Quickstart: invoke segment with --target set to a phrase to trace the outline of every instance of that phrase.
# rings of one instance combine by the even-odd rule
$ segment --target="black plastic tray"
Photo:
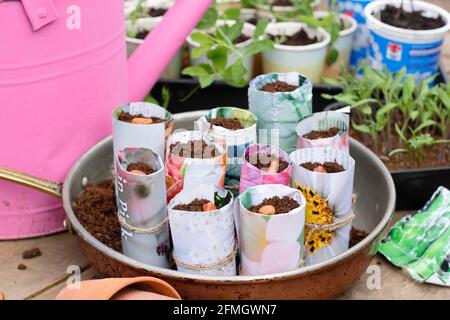
[[[192,79],[182,78],[183,79],[161,81],[154,87],[153,94],[157,99],[161,99],[160,95],[161,91],[164,86],[168,88],[170,92],[171,100],[168,108],[170,112],[175,113],[185,112],[199,110],[210,109],[221,106],[232,106],[244,108],[248,108],[248,88],[234,88],[229,86],[222,82],[216,82],[211,86],[205,89],[197,89],[187,100],[181,101],[198,86],[198,82]],[[450,167],[443,168],[413,169],[398,170],[391,172],[396,188],[397,196],[396,210],[418,209],[422,207],[428,200],[440,185],[450,188]],[[322,93],[335,94],[341,92],[340,88],[319,84],[313,86],[313,112],[323,111],[329,105],[334,102],[321,97]],[[448,82],[447,76],[442,66],[437,79],[437,83]]]

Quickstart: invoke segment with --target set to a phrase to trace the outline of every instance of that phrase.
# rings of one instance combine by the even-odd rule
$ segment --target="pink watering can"
[[[162,22],[153,30],[127,63],[126,56],[123,0],[0,0],[0,167],[7,167],[51,180],[62,181],[74,161],[93,144],[111,133],[111,114],[114,107],[130,101],[140,101],[145,97],[210,4],[212,0],[177,0],[175,4],[166,14]],[[64,213],[61,202],[34,190],[0,180],[0,239],[12,239],[39,236],[63,230]]]

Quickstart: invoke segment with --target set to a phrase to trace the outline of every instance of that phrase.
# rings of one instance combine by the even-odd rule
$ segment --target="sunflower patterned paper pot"
[[[310,80],[301,74],[293,72],[294,73],[273,73],[260,75],[251,81],[249,85],[249,109],[258,117],[258,140],[260,144],[275,145],[289,153],[295,150],[296,146],[296,125],[303,118],[312,114],[312,84]],[[276,82],[282,81],[297,88],[288,92],[269,92],[260,90],[267,84]]]
[[[212,142],[210,138],[205,133],[198,131],[181,131],[171,135],[168,139],[166,154],[166,170],[167,174],[173,182],[177,183],[182,182],[182,189],[196,187],[202,184],[210,184],[223,187],[225,178],[227,163],[227,154],[223,146],[217,143]]]
[[[156,152],[150,149],[140,148],[126,148],[118,152],[116,160],[117,177],[116,182],[116,193],[118,208],[118,215],[122,230],[122,247],[125,255],[144,263],[155,266],[169,268],[168,255],[170,249],[169,232],[167,213],[165,179],[164,166],[162,160]]]
[[[303,244],[303,236],[305,217],[305,207],[306,201],[299,191],[282,185],[260,185],[249,188],[235,200],[235,219],[239,238],[242,275],[260,275],[295,270],[303,264],[304,249]],[[264,200],[275,196],[282,197],[286,196],[296,201],[300,206],[286,213],[269,215],[257,213],[247,210],[253,206],[260,204]]]
[[[269,146],[262,146],[258,144],[252,144],[244,151],[244,155],[242,159],[243,163],[241,166],[241,174],[239,188],[239,193],[242,193],[250,187],[265,184],[279,184],[289,186],[290,182],[290,176],[292,168],[290,163],[291,161],[287,153],[280,149],[273,149]],[[263,169],[258,168],[258,159],[260,154],[265,155],[260,161],[266,160],[265,168]],[[274,154],[279,159],[273,159]],[[276,170],[271,170],[273,166]]]
[[[310,148],[316,148],[320,147],[324,148],[328,147],[349,153],[349,116],[350,108],[348,107],[339,110],[314,113],[310,116],[303,119],[299,122],[296,128],[297,134],[297,149]]]
[[[256,143],[257,139],[256,130],[257,119],[255,115],[247,110],[233,107],[221,107],[210,110],[207,114],[196,121],[196,129],[203,132],[208,133],[208,136],[215,141],[226,146],[227,154],[227,176],[234,178],[239,178],[240,174],[240,166],[242,162],[242,157],[245,148],[251,144]],[[223,119],[232,119],[235,121],[225,124],[220,121]]]
[[[194,274],[217,276],[235,276],[237,271],[236,264],[237,244],[233,211],[233,196],[231,192],[213,185],[201,185],[194,188],[185,189],[172,199],[168,206],[171,231],[174,246],[173,259],[177,266],[178,271]]]
[[[306,264],[311,265],[319,263],[341,254],[348,249],[353,212],[353,187],[355,162],[347,153],[329,148],[308,148],[297,150],[290,155],[292,163],[292,173],[291,182],[292,186],[302,192],[307,201],[306,208],[305,240],[306,254]],[[322,170],[312,171],[300,166],[309,163],[325,164],[330,161],[339,165],[343,171],[331,173],[324,172],[322,165]]]

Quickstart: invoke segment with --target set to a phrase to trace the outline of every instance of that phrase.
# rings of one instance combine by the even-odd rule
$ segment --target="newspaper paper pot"
[[[309,148],[298,150],[290,154],[293,170],[291,182],[293,187],[301,191],[306,199],[306,225],[305,229],[306,265],[312,265],[324,261],[345,252],[349,246],[349,237],[353,216],[352,205],[355,162],[347,153],[329,148]],[[346,170],[338,173],[325,173],[310,171],[299,165],[306,162],[337,162]],[[313,232],[316,227],[320,229]]]
[[[165,155],[165,138],[172,132],[173,126],[173,116],[166,110],[154,104],[143,102],[136,102],[123,105],[117,108],[113,112],[113,142],[114,154],[117,155],[118,151],[128,147],[148,148],[154,150],[163,160]],[[118,120],[121,111],[127,112],[133,115],[137,115],[141,114],[145,117],[157,117],[163,119],[163,121],[151,124],[135,124]]]
[[[298,122],[303,118],[312,114],[312,84],[309,79],[298,73],[293,72],[291,73],[273,73],[261,75],[252,80],[249,85],[249,109],[258,117],[258,125],[259,143],[278,146],[288,153],[295,150],[296,142],[296,133],[295,128]],[[266,84],[275,82],[278,81],[283,81],[289,84],[298,86],[298,88],[290,92],[278,92],[272,93],[259,90]]]
[[[239,193],[242,193],[250,187],[265,184],[279,184],[289,186],[290,182],[291,167],[289,155],[282,150],[278,149],[271,150],[273,149],[269,146],[262,146],[258,144],[253,144],[246,148],[242,158],[241,173],[239,189]],[[290,164],[282,171],[273,173],[262,170],[255,166],[253,162],[257,154],[267,154],[266,160],[270,163],[270,155],[274,155]]]
[[[198,131],[185,131],[175,133],[169,137],[166,155],[166,172],[175,182],[182,181],[183,188],[190,188],[198,186],[202,184],[212,184],[223,188],[226,171],[227,157],[226,152],[222,146],[216,143],[211,142],[205,133]],[[198,141],[203,140],[210,146],[214,146],[218,151],[219,155],[212,158],[191,158],[186,156],[182,156],[171,153],[171,146],[177,143],[187,143],[191,141]]]
[[[170,248],[169,235],[169,230],[167,222],[167,210],[164,165],[158,154],[151,149],[137,148],[126,148],[118,152],[116,160],[117,177],[116,182],[116,194],[118,205],[118,215],[122,230],[122,245],[124,254],[134,259],[150,265],[168,268],[168,252]],[[144,162],[157,171],[150,174],[138,174],[127,171],[128,164],[138,162]]]
[[[240,166],[242,162],[242,156],[246,147],[251,144],[256,143],[257,139],[256,131],[257,117],[252,113],[243,109],[231,107],[221,107],[210,110],[207,114],[196,121],[196,128],[202,132],[209,133],[208,136],[215,141],[226,146],[227,154],[227,176],[235,178],[239,178],[240,174]],[[213,125],[208,122],[209,119],[216,119],[214,118],[238,119],[244,128],[236,130],[230,130],[220,126]]]
[[[335,111],[327,111],[315,113],[308,117],[301,120],[298,124],[296,129],[297,133],[297,149],[322,147],[323,148],[328,147],[349,153],[349,115],[346,111],[350,111],[349,107]],[[332,128],[338,128],[339,132],[333,137],[314,139],[309,139],[303,136],[314,130],[317,131],[325,131]]]
[[[213,185],[201,185],[195,188],[185,189],[169,202],[169,217],[174,247],[173,258],[177,265],[177,270],[183,272],[198,274],[220,276],[232,276],[236,275],[236,263],[237,243],[235,235],[235,228],[233,210],[233,196],[231,192]],[[228,203],[222,207],[217,206],[219,209],[211,211],[186,211],[173,209],[175,206],[181,204],[188,204],[197,199],[204,199],[217,204],[217,198],[221,201],[227,199]]]
[[[241,265],[243,275],[258,275],[289,271],[297,268],[302,265],[304,253],[303,240],[303,236],[305,217],[305,207],[306,201],[299,191],[282,185],[262,185],[252,187],[248,189],[238,197],[235,203],[235,218],[239,237]],[[260,204],[264,199],[273,197],[277,196],[281,197],[288,196],[297,201],[301,206],[287,213],[272,215],[264,215],[252,212],[247,209],[254,205]]]

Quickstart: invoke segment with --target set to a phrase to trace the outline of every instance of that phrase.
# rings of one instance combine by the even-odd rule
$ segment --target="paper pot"
[[[166,156],[166,166],[167,174],[177,182],[182,180],[183,188],[189,188],[196,187],[202,184],[211,184],[223,187],[226,172],[227,158],[227,154],[223,146],[212,142],[205,133],[198,131],[183,131],[175,133],[169,137],[168,142]],[[205,140],[210,145],[214,145],[221,155],[219,155],[213,158],[204,159],[184,157],[170,153],[170,146],[178,142],[185,143],[195,140],[201,140],[201,139]]]
[[[345,27],[345,29],[339,32],[339,36],[337,40],[334,44],[334,47],[339,53],[338,59],[334,63],[330,65],[326,62],[324,66],[323,72],[322,76],[326,77],[336,78],[340,75],[341,67],[347,68],[349,64],[350,60],[353,43],[354,36],[357,28],[357,23],[355,19],[348,15],[344,14],[340,14],[339,16],[340,22],[341,20]],[[328,16],[328,11],[315,11],[313,15],[317,18],[324,18]]]
[[[113,112],[113,139],[114,153],[116,156],[118,151],[128,147],[135,147],[148,148],[154,150],[163,160],[165,156],[165,138],[172,132],[173,126],[173,116],[167,111],[159,106],[150,103],[142,102],[136,102],[123,105],[117,108]],[[166,120],[164,122],[151,124],[134,124],[118,120],[118,117],[121,111],[128,112],[134,115],[141,114],[145,117],[158,117]]]
[[[221,276],[232,276],[236,275],[236,258],[237,246],[235,234],[235,228],[233,212],[233,196],[231,192],[213,185],[200,185],[195,188],[185,189],[169,202],[169,216],[174,248],[173,256],[177,266],[177,270],[183,272],[208,275]],[[226,205],[216,210],[205,212],[201,211],[199,212],[175,210],[174,207],[179,204],[188,204],[196,199],[205,199],[217,204],[215,197],[225,198],[229,198]]]
[[[289,186],[290,181],[291,165],[281,172],[277,173],[272,173],[261,170],[252,164],[254,157],[259,153],[265,154],[269,155],[266,160],[270,161],[270,155],[273,154],[289,163],[291,162],[287,153],[279,149],[272,150],[271,146],[262,146],[258,144],[253,144],[246,148],[242,159],[243,163],[241,166],[241,175],[239,189],[239,193],[242,193],[250,187],[265,184],[279,184]]]
[[[197,120],[195,124],[197,130],[207,133],[210,138],[215,142],[226,146],[227,154],[227,176],[234,178],[239,178],[240,174],[240,168],[242,161],[242,157],[245,148],[251,144],[256,143],[257,139],[256,131],[257,117],[252,113],[243,109],[231,107],[220,107],[211,110],[204,116]],[[220,126],[212,125],[207,121],[210,119],[220,118],[231,119],[236,118],[240,120],[244,128],[237,130],[230,130]]]
[[[335,111],[329,111],[314,113],[310,116],[301,120],[298,124],[296,129],[297,135],[297,149],[322,147],[323,148],[328,147],[349,153],[349,117],[350,107]],[[324,131],[335,127],[341,129],[335,136],[327,138],[313,139],[309,139],[303,136],[314,130],[319,131]]]
[[[308,45],[296,46],[292,46],[279,44],[275,44],[273,50],[267,51],[262,53],[263,73],[279,72],[288,72],[295,71],[305,75],[314,83],[320,82],[320,78],[325,64],[325,60],[327,52],[327,47],[330,42],[330,36],[323,28],[313,29],[309,27],[304,23],[298,22],[279,22],[267,26],[266,30],[268,34],[275,36],[292,35],[303,29],[311,36],[315,36],[319,38],[320,42]]]
[[[140,18],[134,23],[130,20],[126,20],[127,38],[127,57],[130,57],[134,52],[144,41],[135,36],[141,32],[151,32],[154,28],[162,19],[162,17],[148,17],[146,18]],[[177,79],[179,78],[182,65],[181,51],[179,50],[173,58],[171,62],[161,76],[161,79]]]
[[[257,116],[258,120],[257,126],[259,143],[279,147],[288,153],[295,150],[296,140],[296,133],[295,128],[298,122],[303,118],[312,114],[312,83],[308,78],[298,73],[293,72],[281,74],[274,73],[261,75],[252,80],[249,85],[249,109]],[[296,90],[289,92],[284,92],[272,93],[259,90],[263,86],[268,83],[276,82],[277,81],[283,81],[289,84],[299,86]]]
[[[303,234],[305,218],[305,207],[306,201],[299,191],[282,185],[260,185],[248,189],[236,199],[235,208],[236,221],[239,238],[241,263],[243,275],[258,275],[289,271],[293,270],[302,265],[304,253],[303,244]],[[275,196],[288,196],[296,200],[301,206],[285,214],[269,215],[262,215],[248,211],[247,208],[260,203],[265,199]]]
[[[116,160],[116,169],[117,173],[116,184],[116,191],[119,221],[122,228],[122,245],[124,254],[141,262],[151,265],[168,268],[168,252],[170,247],[169,238],[169,231],[167,221],[167,213],[165,179],[165,172],[163,162],[157,153],[151,149],[137,148],[126,148],[118,152]],[[151,174],[145,175],[128,172],[127,167],[129,163],[144,162],[157,171]]]
[[[250,46],[253,40],[252,37],[256,27],[249,23],[245,23],[241,33],[251,38],[243,42],[236,44],[236,48],[243,51]],[[249,80],[253,72],[253,56],[247,56],[243,61],[243,65],[248,71],[246,78]],[[205,63],[209,63],[206,53],[196,58],[191,58],[191,65],[196,66]],[[190,35],[187,39],[189,46],[190,53],[195,48],[201,46],[193,40]],[[236,23],[236,21],[230,20],[218,20],[216,26],[222,26],[225,24],[230,25],[230,26]],[[234,54],[228,54],[227,65],[228,66],[232,65],[237,59],[237,56]],[[200,31],[195,29],[194,32],[205,32],[204,30]],[[211,29],[210,32],[215,30]]]
[[[329,148],[309,148],[295,151],[290,155],[293,167],[291,183],[293,187],[301,191],[306,199],[306,226],[305,230],[306,264],[311,265],[327,260],[344,252],[348,249],[352,215],[352,203],[354,172],[355,162],[347,153]],[[336,162],[344,167],[345,171],[337,173],[324,173],[309,171],[299,165],[306,162]],[[325,230],[309,233],[313,228],[339,223],[335,230]]]
[[[370,30],[368,59],[371,66],[378,70],[382,70],[386,69],[391,72],[395,72],[406,66],[408,74],[417,74],[417,82],[433,75],[438,71],[439,62],[443,43],[446,35],[450,28],[450,14],[445,10],[435,5],[422,1],[414,0],[413,3],[407,1],[403,4],[402,0],[382,0],[370,3],[365,8],[368,29]],[[402,3],[405,10],[410,11],[413,5],[414,9],[424,11],[425,15],[432,17],[441,16],[445,22],[444,26],[440,28],[432,30],[409,30],[391,26],[380,21],[378,17],[380,10],[384,8],[387,4],[399,7]]]

